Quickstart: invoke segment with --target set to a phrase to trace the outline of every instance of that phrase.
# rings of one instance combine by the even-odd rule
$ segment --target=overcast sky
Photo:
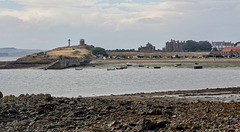
[[[193,40],[198,41],[202,40],[213,41],[230,41],[235,42],[240,41],[240,0],[0,0],[0,48],[7,47],[14,47],[24,49],[43,49],[45,50],[67,45],[67,40],[71,38],[71,44],[78,44],[80,39],[85,39],[86,43],[108,49],[119,49],[123,48],[128,49],[133,48],[137,49],[139,46],[143,46],[149,42],[156,46],[157,50],[165,46],[165,42],[172,39],[177,40]]]

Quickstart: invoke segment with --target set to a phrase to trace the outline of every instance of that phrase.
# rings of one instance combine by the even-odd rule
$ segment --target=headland
[[[70,67],[85,65],[89,63],[92,60],[93,56],[89,50],[84,46],[81,46],[77,45],[79,46],[74,46],[62,47],[51,50],[44,52],[35,53],[30,55],[25,56],[16,60],[17,61],[5,62],[1,62],[0,65],[0,69],[6,69],[25,68],[38,68],[57,69],[62,69]]]

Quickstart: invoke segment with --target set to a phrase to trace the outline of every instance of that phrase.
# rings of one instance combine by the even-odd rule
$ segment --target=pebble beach
[[[175,131],[228,131],[235,132],[239,131],[240,125],[240,113],[240,93],[239,95],[240,88],[236,87],[232,88],[210,89],[183,91],[155,92],[156,93],[141,93],[120,95],[116,95],[96,97],[76,97],[72,98],[60,97],[54,97],[49,94],[28,95],[27,94],[16,97],[12,95],[8,96],[3,96],[0,100],[0,131],[120,131]]]

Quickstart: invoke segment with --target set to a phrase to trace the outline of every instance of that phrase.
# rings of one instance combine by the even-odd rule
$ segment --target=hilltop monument
[[[68,47],[70,47],[70,41],[72,40],[68,39],[68,45],[69,43]]]
[[[85,46],[86,44],[85,45],[85,40],[84,39],[80,39],[80,46]]]

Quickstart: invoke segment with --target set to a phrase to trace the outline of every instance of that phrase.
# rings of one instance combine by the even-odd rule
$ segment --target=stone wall
[[[91,61],[89,60],[87,60],[75,58],[72,58],[68,59],[63,59],[57,60],[57,61],[53,63],[46,67],[49,69],[62,69],[70,67],[73,67],[85,65]]]

